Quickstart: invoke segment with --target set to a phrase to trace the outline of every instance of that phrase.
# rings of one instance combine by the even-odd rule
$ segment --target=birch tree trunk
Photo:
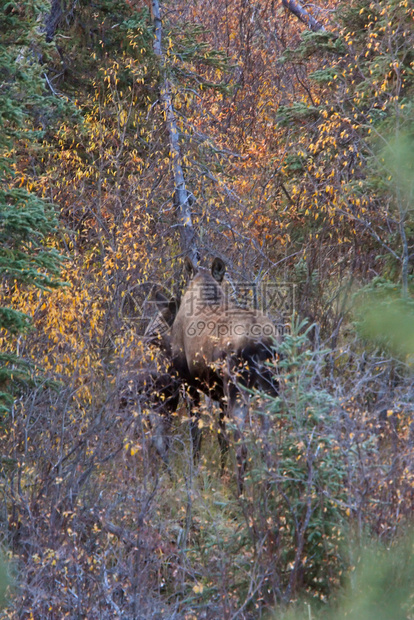
[[[282,4],[290,11],[301,21],[307,25],[312,31],[316,32],[320,30],[325,31],[324,26],[320,24],[317,20],[302,7],[298,1],[292,0],[282,0]]]
[[[161,74],[160,98],[164,109],[166,126],[169,137],[173,177],[175,190],[174,195],[177,217],[179,225],[182,250],[184,254],[189,256],[194,264],[198,264],[199,256],[197,248],[196,232],[193,225],[190,200],[191,194],[187,191],[182,166],[182,160],[176,116],[172,99],[172,91],[165,67],[165,60],[162,45],[162,23],[159,0],[152,0],[152,9],[154,28],[154,51],[159,59]]]

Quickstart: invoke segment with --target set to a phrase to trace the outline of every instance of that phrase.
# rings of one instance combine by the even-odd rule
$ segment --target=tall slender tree
[[[198,262],[198,254],[195,229],[193,223],[191,209],[192,195],[187,189],[182,164],[182,158],[179,139],[179,132],[177,124],[172,95],[172,90],[167,71],[163,49],[162,31],[162,23],[160,5],[159,0],[153,0],[152,6],[154,29],[154,51],[159,60],[161,77],[160,84],[160,98],[164,109],[166,128],[168,133],[170,145],[170,153],[175,190],[174,197],[180,228],[182,251],[191,258],[192,262]]]

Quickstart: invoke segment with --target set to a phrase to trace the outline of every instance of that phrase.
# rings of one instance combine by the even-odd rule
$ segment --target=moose
[[[223,430],[225,415],[231,420],[235,427],[234,435],[238,445],[236,453],[238,472],[237,476],[238,494],[242,494],[247,452],[241,436],[248,409],[250,389],[257,387],[272,395],[278,395],[278,386],[270,370],[264,363],[272,357],[277,340],[277,331],[271,320],[259,310],[240,307],[230,301],[222,286],[226,268],[221,258],[214,258],[210,272],[202,267],[196,267],[187,256],[185,260],[185,268],[190,281],[179,306],[167,305],[167,300],[160,297],[156,301],[161,314],[169,309],[168,322],[172,324],[169,343],[172,367],[177,376],[190,387],[192,391],[199,390],[220,403],[221,408],[220,425]],[[219,436],[222,452],[222,464],[228,445],[224,431]],[[199,447],[198,426],[193,425],[193,439]],[[172,321],[174,310],[176,314]]]

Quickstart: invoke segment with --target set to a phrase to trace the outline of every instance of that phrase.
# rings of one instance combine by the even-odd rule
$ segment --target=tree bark
[[[46,16],[45,23],[46,41],[51,42],[54,38],[56,30],[63,13],[62,8],[62,0],[52,0],[51,5],[50,13]]]
[[[152,0],[152,11],[154,27],[154,51],[159,59],[161,74],[160,98],[164,109],[166,126],[169,137],[173,177],[175,189],[174,199],[180,231],[181,247],[184,254],[189,256],[194,264],[198,264],[199,256],[196,233],[193,224],[190,200],[192,195],[187,191],[183,169],[181,164],[182,160],[176,116],[172,98],[172,91],[165,67],[165,60],[162,45],[162,23],[159,0]]]
[[[316,19],[303,8],[298,1],[292,0],[282,0],[282,4],[300,20],[308,26],[308,28],[315,32],[320,31],[320,30],[325,31],[325,29],[323,25],[319,23]]]

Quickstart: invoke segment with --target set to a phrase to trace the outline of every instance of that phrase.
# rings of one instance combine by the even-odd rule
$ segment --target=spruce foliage
[[[53,205],[31,191],[30,173],[19,151],[30,144],[40,146],[43,132],[37,127],[43,118],[44,123],[52,111],[54,100],[46,92],[44,69],[41,64],[44,37],[36,21],[45,9],[41,2],[25,2],[18,5],[6,3],[0,14],[0,73],[2,77],[0,104],[0,283],[1,287],[0,332],[6,338],[24,332],[30,326],[30,318],[10,305],[9,300],[17,282],[44,289],[59,286],[58,276],[61,264],[61,258],[57,251],[49,245],[51,235],[57,232],[57,220]],[[17,388],[27,382],[29,363],[16,355],[0,354],[0,411],[7,411],[11,404]]]

